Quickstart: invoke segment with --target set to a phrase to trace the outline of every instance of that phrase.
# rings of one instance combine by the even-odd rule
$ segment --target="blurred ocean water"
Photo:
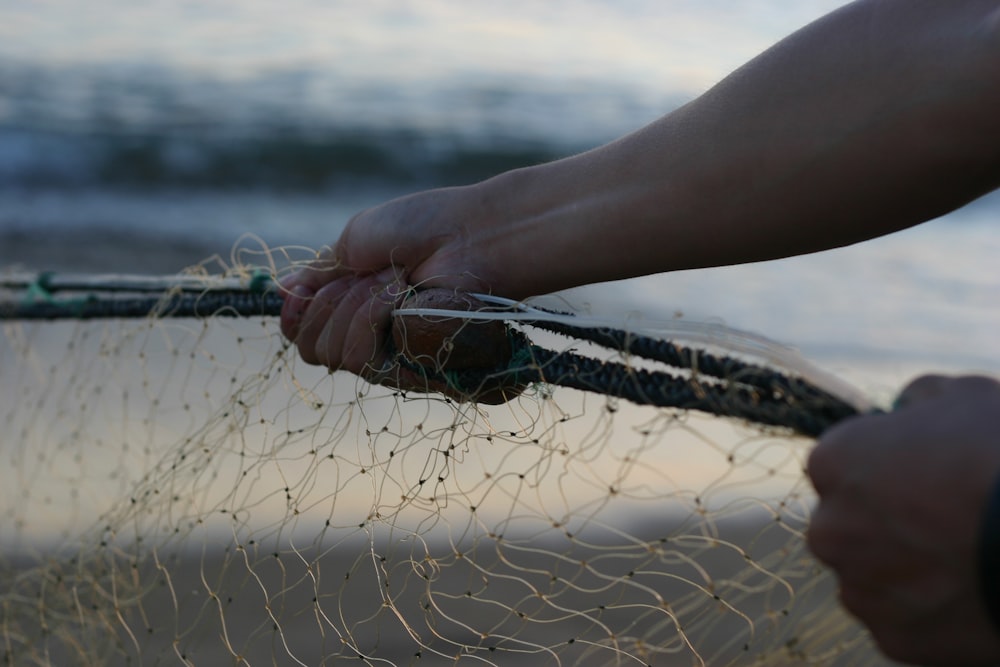
[[[214,253],[226,254],[239,236],[251,232],[270,245],[293,243],[317,247],[332,240],[352,213],[393,196],[423,188],[474,181],[512,167],[544,161],[589,148],[636,128],[690,99],[777,39],[842,4],[840,0],[707,2],[691,0],[485,3],[438,0],[357,3],[298,0],[285,3],[96,0],[92,2],[0,3],[0,265],[57,270],[175,271]],[[816,256],[752,266],[674,274],[583,290],[578,299],[595,310],[624,309],[662,317],[680,311],[763,332],[850,373],[884,362],[903,367],[1000,370],[997,238],[1000,199],[994,196],[938,222],[887,239]]]
[[[644,124],[687,100],[785,33],[839,3],[797,2],[793,11],[779,3],[614,2],[593,0],[578,3],[334,2],[299,0],[279,6],[267,2],[141,3],[101,0],[93,3],[7,4],[0,8],[0,181],[1,189],[220,192],[265,192],[341,194],[364,188],[376,202],[382,192],[472,181],[515,166],[539,162],[594,146]]]

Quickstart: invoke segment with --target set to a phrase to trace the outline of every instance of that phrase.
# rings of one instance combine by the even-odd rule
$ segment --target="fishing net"
[[[97,315],[92,295],[61,297],[49,276],[3,288],[7,309],[0,341],[0,503],[0,652],[10,665],[472,665],[855,665],[879,662],[864,632],[837,608],[835,581],[805,550],[804,535],[814,498],[802,470],[812,439],[779,418],[753,419],[780,411],[835,420],[845,405],[801,368],[774,369],[773,357],[755,360],[745,340],[703,332],[693,347],[669,348],[677,369],[638,353],[692,333],[625,322],[612,331],[562,306],[545,309],[487,302],[493,321],[469,316],[442,343],[442,354],[404,354],[401,368],[427,380],[429,392],[401,391],[302,363],[279,333],[272,292],[260,293],[261,275],[279,275],[304,258],[289,252],[242,252],[229,261],[206,263],[179,276],[144,317]],[[507,369],[488,368],[473,379],[448,361],[463,330],[499,321],[514,348]],[[474,383],[507,376],[502,404],[461,399]],[[16,307],[69,308],[74,317],[48,312],[39,320],[15,315]],[[655,386],[669,384],[680,398],[663,406]],[[114,299],[148,299],[134,283]],[[448,318],[418,309],[409,317],[434,322]],[[202,304],[183,313],[178,298]]]

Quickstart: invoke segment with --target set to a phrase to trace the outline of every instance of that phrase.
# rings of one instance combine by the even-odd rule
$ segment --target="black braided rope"
[[[274,316],[280,314],[283,299],[277,292],[254,293],[233,291],[229,292],[207,292],[200,294],[177,294],[164,297],[127,297],[107,298],[85,297],[74,299],[55,299],[17,303],[7,302],[0,303],[0,320],[110,319],[156,317],[191,318]]]
[[[608,362],[571,352],[557,352],[536,346],[523,334],[517,333],[511,340],[515,347],[515,359],[521,359],[504,368],[480,369],[440,372],[420,366],[399,355],[399,363],[433,381],[445,383],[459,393],[474,396],[482,390],[503,385],[520,386],[532,383],[545,383],[597,393],[627,400],[635,404],[700,411],[715,415],[740,419],[768,426],[782,427],[810,437],[816,437],[836,422],[857,414],[856,408],[802,380],[733,360],[737,364],[757,369],[762,386],[747,383],[738,371],[735,378],[690,374],[675,375],[669,372],[642,369],[615,362]],[[684,355],[698,352],[675,346]],[[798,391],[794,393],[783,389],[794,385]]]
[[[400,363],[430,380],[446,383],[462,394],[474,397],[482,388],[547,383],[625,399],[636,404],[694,410],[785,428],[807,436],[817,436],[831,425],[858,412],[854,407],[800,378],[736,359],[617,329],[584,327],[542,321],[529,324],[671,366],[685,372],[681,375],[632,367],[618,362],[607,362],[570,352],[556,352],[536,346],[522,333],[510,328],[510,338],[514,351],[514,362],[503,368],[440,372],[420,366],[397,354]],[[284,300],[278,292],[214,291],[198,294],[180,293],[162,297],[138,297],[50,299],[17,303],[0,302],[0,320],[110,319],[156,317],[187,318],[277,316]]]
[[[698,375],[707,376],[773,393],[779,396],[792,397],[796,400],[821,402],[838,401],[835,397],[803,379],[726,355],[718,355],[702,350],[679,345],[670,341],[612,328],[579,327],[556,322],[543,321],[528,323],[533,326],[566,336],[590,341],[605,347],[625,352],[648,360],[657,361],[676,368],[687,369]]]
[[[697,410],[715,415],[742,419],[765,425],[789,428],[798,433],[812,437],[817,436],[833,424],[857,413],[856,409],[840,400],[814,389],[816,399],[803,400],[795,396],[745,384],[741,381],[709,381],[696,375],[678,376],[665,372],[640,369],[613,362],[606,362],[572,353],[557,353],[537,347],[533,352],[537,358],[540,372],[546,382],[593,392],[598,392],[628,400],[636,404]]]

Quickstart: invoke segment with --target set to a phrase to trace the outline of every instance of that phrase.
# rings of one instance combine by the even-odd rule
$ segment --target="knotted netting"
[[[620,388],[636,377],[672,378],[724,413],[726,400],[743,401],[734,418],[699,404],[649,405],[626,393],[571,388],[586,372],[535,354],[515,354],[517,378],[502,404],[464,400],[451,368],[428,368],[425,358],[447,360],[458,335],[441,342],[449,354],[422,355],[429,392],[402,391],[369,383],[353,375],[305,365],[282,337],[274,314],[234,316],[232,311],[178,316],[170,290],[146,317],[6,319],[0,341],[0,423],[4,466],[0,467],[0,650],[11,665],[335,665],[614,665],[872,664],[880,662],[861,628],[838,609],[834,579],[806,550],[804,536],[814,498],[802,469],[813,440],[771,420],[757,425],[746,412],[748,394],[764,413],[776,402],[820,414],[823,392],[804,399],[787,387],[762,389],[746,379],[771,361],[749,360],[730,367],[738,378],[705,377],[709,359],[745,360],[749,352],[717,344],[712,356],[682,356],[692,367],[664,370],[662,361],[540,326],[522,313],[502,324],[563,361],[587,357],[616,370],[610,381]],[[206,295],[221,281],[245,283],[294,268],[286,253],[240,254],[224,266],[206,264],[183,275],[185,291],[202,281]],[[6,287],[7,302],[64,304],[45,280],[29,289]],[[793,385],[801,380],[795,368],[778,373]],[[459,329],[481,324],[471,315]]]

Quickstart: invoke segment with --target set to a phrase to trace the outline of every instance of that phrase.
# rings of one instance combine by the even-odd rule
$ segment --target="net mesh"
[[[145,319],[6,323],[0,341],[0,425],[4,442],[0,475],[0,643],[6,665],[280,665],[385,664],[608,665],[875,664],[879,661],[863,631],[837,608],[834,581],[805,549],[804,534],[813,498],[802,469],[811,441],[784,431],[673,408],[657,408],[536,382],[502,406],[458,401],[436,393],[401,392],[302,363],[281,337],[276,318]],[[277,272],[288,270],[290,254],[239,256],[221,271],[243,276],[262,263]],[[590,351],[581,341],[541,336],[545,344]],[[627,354],[604,351],[606,359],[632,364]]]

